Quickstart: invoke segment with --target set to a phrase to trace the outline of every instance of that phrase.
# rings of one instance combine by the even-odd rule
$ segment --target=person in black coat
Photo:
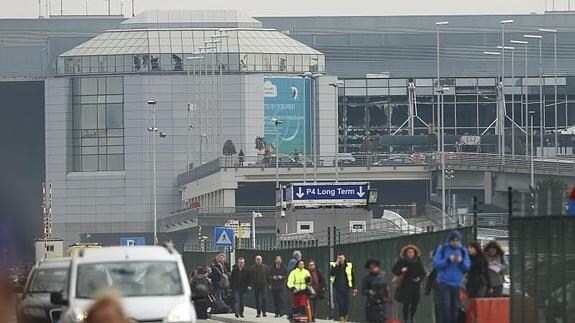
[[[387,319],[387,305],[392,302],[387,284],[386,282],[384,273],[380,269],[380,262],[371,258],[365,265],[365,269],[369,272],[363,277],[361,293],[366,296],[365,313],[366,321],[370,323],[384,323]]]
[[[469,298],[476,298],[485,297],[486,295],[489,284],[489,265],[487,259],[483,253],[480,245],[476,242],[468,243],[468,251],[470,256],[471,264],[470,270],[467,275],[466,289]]]
[[[234,310],[236,318],[244,318],[244,296],[247,291],[251,290],[250,281],[250,272],[245,266],[245,259],[241,257],[237,258],[237,263],[232,270],[230,282],[230,286],[234,297]]]
[[[288,275],[287,268],[283,265],[281,256],[276,256],[274,263],[270,268],[268,274],[268,279],[270,283],[270,287],[274,306],[275,317],[279,317],[285,314],[286,310],[284,304],[284,294],[286,294],[286,282]]]
[[[198,320],[199,319],[208,319],[209,296],[211,289],[211,282],[207,275],[207,271],[204,267],[200,267],[196,269],[196,270],[191,280],[190,285],[192,293],[192,297]]]
[[[414,245],[407,245],[401,249],[400,257],[392,269],[393,274],[397,277],[395,279],[397,287],[395,299],[399,302],[403,304],[403,317],[405,322],[413,322],[413,319],[417,310],[420,298],[420,284],[425,277],[426,273],[420,258],[421,253],[418,247]]]

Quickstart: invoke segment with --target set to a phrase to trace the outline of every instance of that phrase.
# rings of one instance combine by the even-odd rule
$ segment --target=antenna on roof
[[[63,0],[60,0],[60,15],[63,16]]]
[[[135,15],[135,13],[134,0],[132,0],[131,5],[132,13],[132,17],[136,16]]]
[[[108,2],[107,3],[108,15],[111,15],[111,0],[104,0]]]

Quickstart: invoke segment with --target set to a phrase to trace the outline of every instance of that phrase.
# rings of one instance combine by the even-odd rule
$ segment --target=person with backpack
[[[247,291],[251,290],[250,281],[250,274],[249,270],[245,266],[245,260],[242,256],[237,259],[237,264],[233,267],[231,275],[230,284],[231,288],[234,298],[234,312],[236,318],[244,318],[244,296]]]
[[[423,265],[420,258],[421,253],[418,247],[414,245],[407,245],[400,251],[400,257],[392,269],[392,273],[395,275],[394,280],[396,284],[396,294],[395,299],[399,302],[403,304],[403,317],[405,323],[412,323],[420,300],[420,286],[422,281],[426,275]]]
[[[387,304],[391,304],[392,302],[390,295],[389,289],[386,282],[384,273],[380,269],[381,264],[378,260],[372,259],[368,259],[365,265],[365,269],[369,272],[363,277],[361,293],[366,296],[365,311],[365,315],[367,323],[384,323],[387,319]]]
[[[461,235],[459,231],[453,231],[448,234],[446,243],[438,247],[433,261],[434,267],[437,271],[437,276],[440,316],[440,323],[457,323],[461,306],[460,295],[461,288],[464,286],[464,274],[470,270],[470,259],[467,250],[461,244]]]
[[[358,292],[356,288],[355,273],[352,262],[348,261],[343,253],[339,253],[335,262],[330,262],[330,282],[332,283],[335,299],[337,304],[339,321],[343,323],[347,321],[349,311],[350,295],[350,290],[352,296],[356,297]]]
[[[470,242],[467,247],[471,262],[471,266],[467,275],[466,290],[469,298],[478,298],[485,297],[489,283],[489,272],[487,260],[478,242]]]
[[[209,297],[211,290],[211,284],[210,280],[207,276],[207,270],[203,267],[198,267],[195,272],[191,280],[190,285],[193,297],[192,298],[198,319],[208,319],[208,309],[210,301],[209,302]]]
[[[490,297],[501,297],[503,290],[503,285],[505,281],[504,277],[506,273],[507,267],[504,256],[504,252],[500,245],[495,241],[491,241],[485,246],[484,251],[488,264],[489,283],[488,287],[487,296]]]
[[[228,293],[230,288],[230,284],[229,279],[230,275],[227,263],[226,262],[225,254],[219,253],[213,260],[210,266],[211,268],[210,278],[212,282],[216,297],[216,307],[220,307],[222,308],[229,307],[224,300]]]

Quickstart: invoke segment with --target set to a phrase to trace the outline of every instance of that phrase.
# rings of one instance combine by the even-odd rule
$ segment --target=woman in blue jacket
[[[470,270],[470,259],[467,250],[461,244],[461,235],[459,231],[453,231],[448,234],[447,242],[443,245],[437,248],[433,264],[437,272],[437,277],[441,323],[457,323],[458,312],[460,305],[460,291],[464,284],[464,274]]]

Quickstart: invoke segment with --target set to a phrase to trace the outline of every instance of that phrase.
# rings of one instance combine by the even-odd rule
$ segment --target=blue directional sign
[[[369,195],[369,183],[293,183],[291,189],[291,204],[294,206],[319,205],[343,205],[347,206],[366,205]]]
[[[124,238],[120,238],[120,245],[123,246],[142,246],[146,245],[146,242],[144,237],[122,237]]]
[[[226,248],[233,249],[234,245],[235,237],[235,233],[233,228],[229,227],[215,227],[214,232],[214,243],[216,248],[220,248],[222,247]]]

